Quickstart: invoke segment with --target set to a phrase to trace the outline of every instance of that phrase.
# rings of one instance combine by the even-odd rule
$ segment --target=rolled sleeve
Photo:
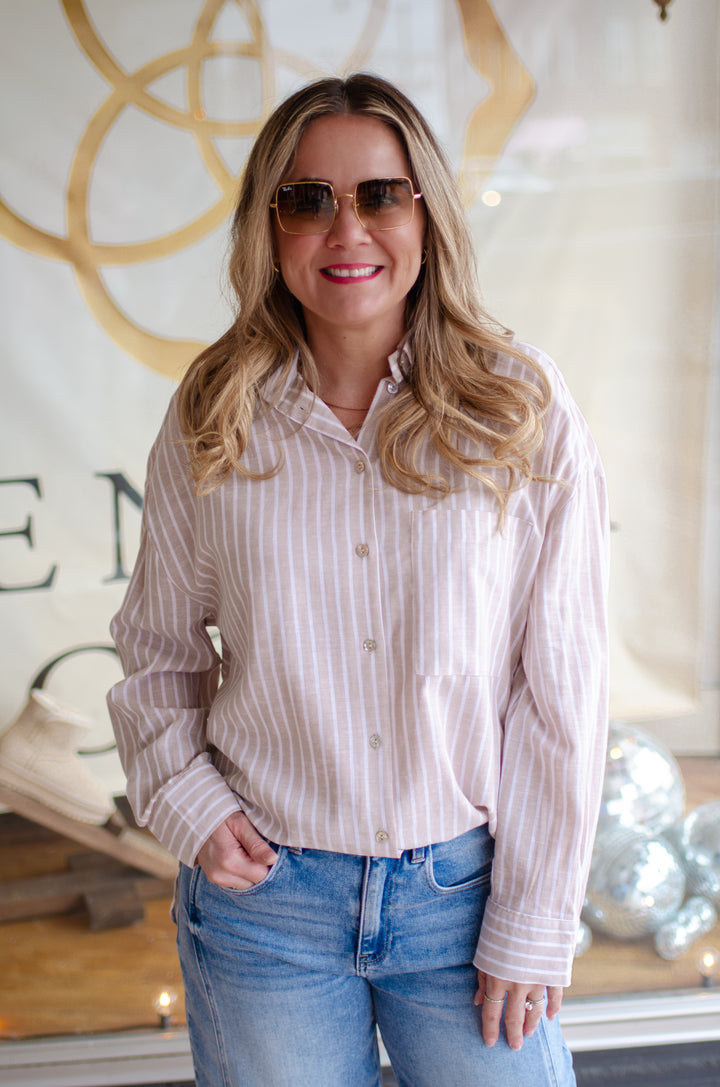
[[[569,497],[550,518],[536,572],[521,658],[514,679],[504,726],[503,765],[498,798],[496,847],[492,888],[474,962],[478,968],[506,980],[567,986],[570,979],[576,932],[586,884],[602,789],[607,731],[608,668],[607,627],[608,521],[604,480],[601,471],[588,469],[580,474]]]
[[[211,761],[206,736],[207,716],[219,684],[220,662],[208,629],[214,622],[216,603],[208,592],[198,587],[194,552],[195,502],[183,445],[172,408],[150,456],[140,549],[123,604],[110,627],[126,677],[109,691],[108,705],[121,761],[127,776],[127,796],[139,826],[148,826],[161,843],[183,863],[193,865],[200,847],[220,824],[240,806],[238,799]]]

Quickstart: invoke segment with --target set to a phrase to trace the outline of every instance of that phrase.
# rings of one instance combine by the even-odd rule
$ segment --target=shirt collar
[[[403,343],[394,353],[390,355],[388,360],[393,380],[398,384],[400,384],[409,378],[412,362],[411,356],[408,347]]]
[[[314,399],[313,395],[299,371],[298,366],[299,353],[297,349],[287,371],[281,369],[272,374],[262,386],[261,396],[268,404],[278,407],[287,414],[297,417],[296,409],[300,409],[299,415],[305,418]],[[402,345],[388,357],[388,364],[393,381],[399,385],[407,381],[412,363],[409,349]]]
[[[298,361],[299,353],[296,349],[290,365],[286,368],[281,368],[272,373],[264,382],[260,389],[260,395],[268,404],[275,405],[295,399],[305,384],[300,375],[298,368]]]

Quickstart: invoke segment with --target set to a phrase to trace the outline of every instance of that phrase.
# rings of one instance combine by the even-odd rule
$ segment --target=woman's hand
[[[266,877],[269,869],[277,859],[277,855],[257,831],[245,814],[239,811],[230,816],[207,840],[198,853],[197,862],[211,881],[223,887],[236,890],[246,890]]]
[[[482,1005],[482,1034],[486,1045],[493,1046],[499,1037],[500,1022],[504,1011],[505,1025],[508,1042],[511,1048],[518,1050],[522,1047],[524,1037],[529,1037],[535,1032],[544,1011],[550,1020],[557,1015],[561,1007],[563,996],[563,987],[543,986],[537,983],[522,983],[508,982],[478,970],[478,989],[474,1001],[477,1006]],[[531,1009],[526,1008],[526,1002],[538,1002]]]

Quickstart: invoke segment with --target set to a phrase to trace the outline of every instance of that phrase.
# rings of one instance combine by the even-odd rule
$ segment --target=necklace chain
[[[323,400],[326,406],[340,410],[348,411],[361,412],[368,412],[370,405],[366,407],[360,408],[354,407],[350,407],[342,405],[332,403],[326,400]]]

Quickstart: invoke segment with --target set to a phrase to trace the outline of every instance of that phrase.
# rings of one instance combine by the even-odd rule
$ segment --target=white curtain
[[[33,680],[90,716],[96,724],[87,744],[94,772],[120,791],[122,781],[104,707],[104,691],[120,674],[106,633],[136,553],[146,456],[177,379],[199,346],[222,332],[228,317],[221,269],[235,181],[263,117],[275,102],[313,76],[364,68],[394,79],[421,106],[443,141],[462,179],[488,308],[508,325],[555,356],[593,428],[607,467],[615,530],[612,592],[614,716],[637,719],[690,712],[697,703],[701,632],[700,576],[708,388],[711,371],[718,246],[718,33],[720,13],[716,0],[675,0],[663,24],[652,0],[331,0],[315,0],[311,8],[290,0],[35,0],[0,7],[0,240],[3,379],[0,484],[0,730],[20,710]]]

